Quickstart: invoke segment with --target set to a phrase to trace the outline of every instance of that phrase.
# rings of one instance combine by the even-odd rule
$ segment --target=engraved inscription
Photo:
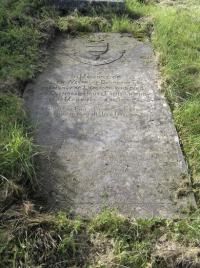
[[[49,96],[47,94],[44,98],[51,98],[53,95],[59,103],[59,109],[58,113],[61,115],[66,112],[65,108],[68,104],[67,115],[73,117],[104,117],[137,116],[138,104],[139,102],[148,107],[153,107],[154,97],[150,92],[144,94],[145,90],[145,85],[138,87],[137,81],[127,79],[121,75],[116,75],[100,73],[96,73],[92,75],[86,72],[79,74],[73,74],[67,82],[68,83],[63,83],[59,82],[53,83],[49,89],[53,90],[54,94]],[[89,110],[87,106],[87,105],[89,105]]]

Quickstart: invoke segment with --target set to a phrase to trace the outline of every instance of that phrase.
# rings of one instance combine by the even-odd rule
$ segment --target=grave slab
[[[162,93],[159,88],[159,76],[153,52],[149,43],[142,43],[128,35],[96,33],[76,38],[61,38],[57,40],[50,50],[50,58],[48,67],[35,81],[27,86],[24,95],[26,107],[36,128],[35,135],[36,142],[48,153],[39,157],[41,195],[46,199],[49,207],[56,210],[62,209],[79,215],[88,216],[94,215],[105,208],[116,209],[122,214],[134,217],[150,217],[154,216],[167,217],[175,217],[180,215],[181,209],[189,205],[195,206],[195,201],[192,192],[178,199],[176,194],[178,188],[185,180],[189,180],[187,166],[180,148],[178,136],[172,120],[171,112]]]

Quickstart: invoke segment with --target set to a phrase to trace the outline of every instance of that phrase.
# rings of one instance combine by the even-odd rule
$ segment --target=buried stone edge
[[[65,10],[71,10],[69,11],[76,10],[76,9],[82,11],[87,10],[92,8],[96,10],[105,10],[106,9],[114,11],[123,11],[125,8],[125,1],[123,0],[50,0],[50,4],[54,5],[55,8]]]

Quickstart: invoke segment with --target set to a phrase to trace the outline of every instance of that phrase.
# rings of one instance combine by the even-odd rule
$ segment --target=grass
[[[190,10],[180,10],[177,15],[177,10],[169,9],[167,13],[164,8],[162,8],[156,20],[155,34],[153,37],[153,44],[155,45],[155,49],[160,53],[160,60],[167,85],[167,95],[171,103],[175,106],[197,94],[200,85],[199,74],[200,67],[199,44],[200,39],[199,35],[200,27],[198,21],[198,12],[195,19],[190,16]]]
[[[38,147],[34,145],[31,135],[31,129],[26,117],[23,107],[23,101],[19,94],[23,89],[26,82],[35,77],[45,64],[45,49],[56,31],[71,33],[103,31],[108,32],[129,32],[135,37],[144,41],[150,38],[159,61],[162,78],[162,86],[172,109],[174,119],[190,169],[197,200],[200,200],[200,98],[199,94],[200,84],[200,6],[198,0],[162,1],[158,4],[154,1],[127,0],[126,4],[127,8],[125,14],[114,14],[110,12],[103,14],[92,11],[84,15],[77,12],[69,13],[58,16],[57,12],[48,6],[45,0],[12,0],[0,2],[0,86],[1,90],[0,99],[0,201],[1,210],[5,213],[0,213],[0,267],[83,267],[88,268],[131,267],[135,268],[198,267],[199,263],[200,220],[199,211],[189,212],[186,219],[172,220],[158,219],[138,220],[126,218],[114,212],[106,211],[87,221],[78,218],[72,219],[62,212],[57,214],[39,213],[30,201],[23,201],[29,198],[29,189],[33,190],[36,185],[35,156],[38,152]],[[13,207],[16,202],[20,204]]]
[[[184,141],[184,149],[188,157],[188,161],[191,168],[192,167],[193,176],[194,180],[194,184],[198,184],[198,183],[200,179],[200,134],[199,136],[200,130],[200,101],[198,97],[193,99],[192,98],[184,102],[184,103],[174,110],[174,114],[180,135],[182,138],[183,143]]]
[[[33,154],[32,141],[27,135],[24,131],[25,126],[24,117],[24,112],[21,101],[16,96],[12,95],[5,94],[1,94],[0,97],[1,110],[1,114],[0,121],[2,126],[0,134],[1,136],[1,141],[0,166],[1,174],[8,179],[19,180],[24,172],[26,171],[27,177],[31,178],[33,173],[33,165],[30,160]]]
[[[132,33],[136,37],[141,40],[146,39],[149,32],[149,28],[151,24],[149,20],[137,22],[133,21],[128,15],[129,14],[118,16],[111,13],[110,16],[98,16],[92,12],[90,16],[83,16],[80,14],[75,12],[75,13],[68,15],[69,16],[60,17],[58,21],[58,27],[61,32],[68,32],[76,34],[80,32],[95,32],[99,31],[104,32],[111,32]]]
[[[34,156],[36,153],[36,147],[32,141],[32,137],[27,134],[28,128],[23,107],[22,102],[19,97],[13,94],[0,93],[0,192],[1,196],[0,198],[1,204],[0,208],[4,210],[7,206],[11,205],[15,198],[23,195],[23,186],[30,185],[33,189],[35,186],[35,179]]]
[[[108,211],[104,211],[91,220],[71,219],[64,213],[52,214],[38,214],[29,204],[29,209],[25,211],[21,210],[9,216],[2,218],[2,223],[0,231],[0,249],[1,267],[83,267],[87,268],[92,267],[100,268],[107,267],[131,267],[135,268],[142,267],[197,267],[199,263],[199,250],[198,248],[200,236],[199,228],[200,220],[199,215],[195,219],[175,221],[157,219],[141,220],[128,219],[114,212]],[[176,266],[167,266],[171,261],[177,262]],[[184,264],[191,266],[184,266]]]
[[[41,45],[48,41],[52,33],[55,23],[56,15],[52,10],[45,6],[45,0],[37,0],[33,1],[27,0],[12,0],[10,1],[1,1],[0,6],[0,59],[1,57],[0,66],[0,71],[1,87],[3,87],[6,79],[6,86],[15,84],[17,81],[24,82],[34,77],[34,76],[41,68],[42,63],[40,58],[41,54]]]
[[[154,10],[153,13],[155,17],[154,32],[152,39],[155,49],[159,57],[160,64],[163,77],[163,86],[172,109],[174,117],[174,120],[178,130],[186,157],[189,164],[194,184],[198,184],[200,177],[200,160],[199,156],[200,140],[200,129],[199,112],[200,94],[199,96],[200,82],[200,50],[199,46],[200,42],[200,26],[199,19],[200,9],[193,10],[192,2],[190,2],[191,6],[187,3],[187,8],[180,8],[178,9],[170,7],[159,7],[158,10]]]
[[[0,207],[3,211],[9,207],[18,197],[22,198],[28,194],[26,192],[28,188],[34,189],[36,185],[36,178],[34,162],[34,157],[37,153],[38,149],[34,144],[30,134],[31,130],[26,118],[25,112],[23,106],[23,101],[20,95],[24,88],[25,83],[34,77],[41,69],[44,64],[42,54],[44,57],[44,47],[53,35],[57,17],[56,12],[45,5],[45,0],[38,0],[34,1],[26,0],[11,0],[9,1],[1,1],[0,6],[0,197]]]

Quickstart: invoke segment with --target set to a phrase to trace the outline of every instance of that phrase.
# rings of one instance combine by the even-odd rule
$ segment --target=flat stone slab
[[[187,167],[181,151],[176,130],[173,124],[170,110],[158,86],[159,79],[154,57],[150,44],[144,44],[127,35],[98,33],[72,39],[59,38],[50,51],[51,55],[49,65],[34,83],[28,85],[24,94],[26,106],[37,129],[36,134],[36,141],[48,152],[48,156],[41,155],[40,160],[40,183],[42,188],[41,193],[47,199],[49,206],[55,209],[69,210],[74,213],[86,216],[90,216],[105,208],[117,209],[123,214],[136,217],[149,217],[153,216],[170,217],[179,215],[181,209],[188,205],[195,205],[193,193],[176,199],[176,191],[186,178],[188,179]]]
[[[117,11],[124,10],[125,8],[125,1],[123,0],[50,0],[53,5],[57,8],[67,10],[72,10],[76,9],[81,10],[90,10],[90,8],[99,9],[106,8],[109,10],[119,10]]]

